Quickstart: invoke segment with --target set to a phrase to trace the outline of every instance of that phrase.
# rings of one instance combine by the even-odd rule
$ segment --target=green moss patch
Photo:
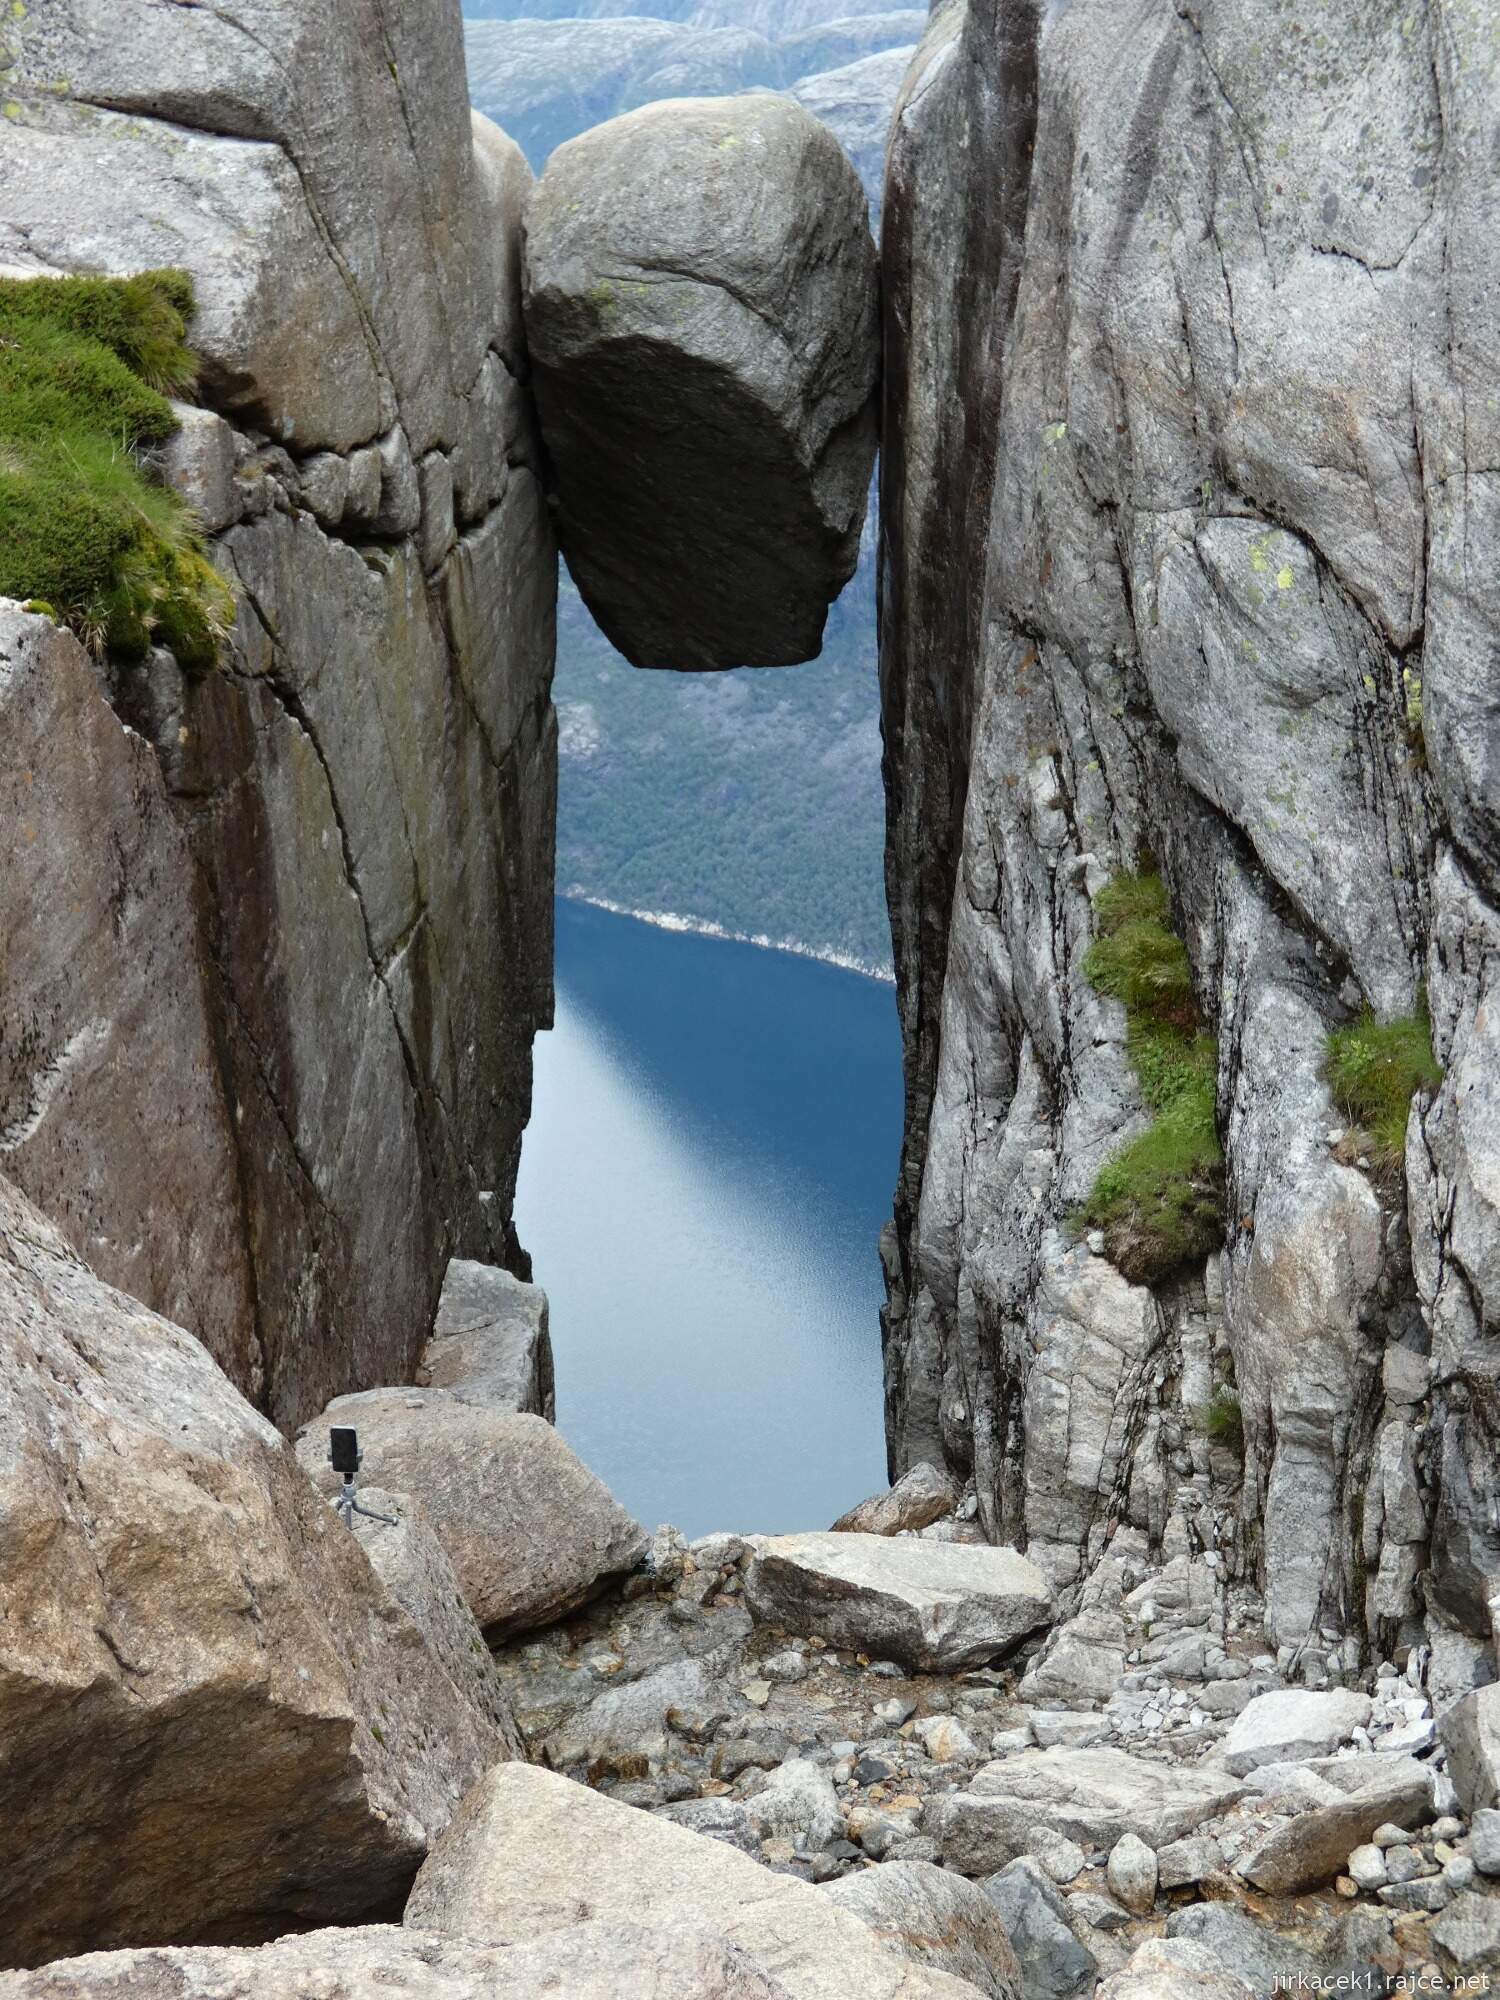
[[[1127,1012],[1129,1055],[1154,1123],[1103,1167],[1078,1218],[1083,1226],[1102,1230],[1109,1259],[1133,1282],[1152,1283],[1217,1248],[1223,1236],[1224,1183],[1223,1156],[1216,1129],[1217,1044],[1198,1022],[1187,949],[1171,929],[1166,887],[1155,872],[1117,875],[1096,900],[1097,937],[1084,960],[1084,972],[1095,989],[1121,1001]]]
[[[128,279],[83,278],[0,280],[0,595],[44,603],[94,649],[139,659],[154,642],[166,645],[191,669],[211,667],[234,608],[229,588],[207,560],[192,511],[155,473],[150,454],[173,434],[177,423],[164,392],[181,393],[192,385],[197,368],[184,336],[193,305],[190,280],[181,272],[154,272]]]
[[[1329,1036],[1324,1072],[1336,1103],[1350,1121],[1367,1135],[1379,1166],[1388,1169],[1398,1166],[1403,1156],[1410,1103],[1418,1090],[1436,1090],[1444,1074],[1432,1051],[1430,1018],[1424,1003],[1415,1014],[1382,1024],[1368,1010],[1351,1025]]]

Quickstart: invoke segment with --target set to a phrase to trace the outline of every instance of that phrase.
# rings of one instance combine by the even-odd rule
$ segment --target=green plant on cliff
[[[190,280],[181,272],[161,271],[130,278],[0,279],[0,594],[45,605],[95,650],[139,659],[154,642],[168,645],[186,667],[210,667],[233,610],[229,588],[207,560],[191,509],[157,477],[150,454],[173,434],[177,422],[164,392],[182,393],[195,381],[196,365],[184,338],[193,307]]]
[[[1239,1397],[1229,1385],[1220,1385],[1209,1400],[1195,1414],[1197,1426],[1206,1440],[1229,1451],[1242,1463],[1244,1456],[1244,1421]]]
[[[1366,1134],[1379,1167],[1394,1169],[1403,1157],[1410,1104],[1417,1090],[1434,1090],[1442,1083],[1443,1072],[1432,1051],[1430,1019],[1424,999],[1414,1014],[1383,1024],[1367,1009],[1354,1023],[1329,1035],[1324,1070],[1336,1103],[1350,1121]]]
[[[1216,1129],[1217,1044],[1198,1021],[1187,949],[1171,929],[1166,887],[1155,872],[1117,875],[1096,898],[1096,938],[1084,960],[1084,973],[1096,990],[1119,1000],[1126,1010],[1128,1051],[1153,1124],[1102,1167],[1079,1219],[1084,1226],[1103,1231],[1107,1256],[1132,1282],[1151,1283],[1217,1247],[1223,1234],[1224,1160]]]

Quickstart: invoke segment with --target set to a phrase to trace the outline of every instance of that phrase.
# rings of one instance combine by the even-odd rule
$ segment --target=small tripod
[[[355,1480],[363,1455],[358,1446],[356,1430],[346,1427],[333,1427],[330,1431],[330,1463],[342,1478],[342,1488],[335,1501],[336,1512],[352,1532],[354,1515],[379,1521],[390,1525],[398,1525],[396,1519],[366,1508],[359,1504],[355,1491]]]

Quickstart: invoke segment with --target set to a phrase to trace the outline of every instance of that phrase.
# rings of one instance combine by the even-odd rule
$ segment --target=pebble
[[[1034,1839],[1033,1854],[1047,1875],[1060,1885],[1066,1885],[1074,1881],[1087,1865],[1087,1858],[1082,1848],[1066,1836],[1050,1835],[1044,1839],[1039,1836]]]
[[[1469,1848],[1470,1856],[1479,1872],[1487,1876],[1500,1876],[1500,1809],[1482,1808],[1474,1812],[1471,1823]]]
[[[1106,1934],[1123,1928],[1131,1922],[1130,1913],[1109,1897],[1090,1891],[1080,1891],[1069,1895],[1067,1902],[1068,1913],[1079,1917],[1094,1929]]]
[[[914,1733],[934,1761],[942,1764],[979,1762],[981,1753],[962,1725],[950,1716],[938,1716],[925,1719],[914,1726]]]
[[[756,1707],[765,1707],[769,1700],[772,1690],[771,1682],[760,1678],[743,1686],[740,1691],[744,1698]]]
[[[1403,1843],[1389,1846],[1384,1851],[1384,1863],[1391,1883],[1399,1884],[1413,1881],[1429,1871],[1421,1855],[1414,1847]]]
[[[1021,1752],[1032,1746],[1034,1740],[1030,1722],[1023,1726],[997,1731],[991,1737],[991,1751],[997,1757],[1003,1757]]]
[[[1209,1836],[1190,1836],[1162,1847],[1157,1855],[1159,1884],[1164,1890],[1192,1886],[1208,1879],[1220,1871],[1223,1865],[1223,1854],[1218,1842]]]
[[[761,1664],[763,1677],[775,1683],[797,1683],[806,1679],[810,1670],[808,1663],[800,1653],[790,1650],[763,1660]]]
[[[1360,1888],[1373,1893],[1385,1885],[1390,1880],[1383,1851],[1372,1843],[1365,1843],[1355,1848],[1348,1858],[1348,1874]]]
[[[892,1697],[876,1704],[873,1710],[874,1718],[892,1728],[898,1728],[912,1717],[917,1704],[913,1699]]]
[[[1381,1900],[1391,1907],[1412,1912],[1437,1912],[1446,1908],[1452,1897],[1452,1892],[1439,1876],[1392,1883],[1378,1891]]]
[[[718,1744],[714,1752],[712,1766],[714,1776],[724,1780],[732,1780],[746,1770],[755,1769],[768,1771],[778,1768],[785,1755],[785,1747],[746,1739],[735,1739]]]
[[[1410,1840],[1406,1830],[1388,1822],[1376,1828],[1372,1836],[1373,1844],[1382,1849],[1386,1849],[1405,1844]]]
[[[1158,1864],[1155,1852],[1135,1833],[1125,1833],[1111,1850],[1106,1870],[1106,1877],[1110,1891],[1127,1910],[1142,1916],[1149,1913],[1155,1901],[1158,1882]]]

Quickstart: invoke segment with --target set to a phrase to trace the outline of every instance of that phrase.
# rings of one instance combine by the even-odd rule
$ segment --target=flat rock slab
[[[921,1969],[877,1942],[865,1925],[808,1883],[766,1869],[734,1848],[615,1801],[536,1766],[502,1765],[485,1776],[465,1801],[447,1839],[435,1846],[414,1886],[404,1920],[413,1928],[500,1943],[533,1942],[588,1918],[637,1922],[653,1929],[707,1929],[739,1945],[797,2000],[971,2000],[972,1987],[939,1971]]]
[[[87,1947],[258,1933],[301,1923],[354,1921],[398,1899],[434,1836],[483,1769],[506,1753],[496,1716],[453,1678],[307,1481],[279,1433],[241,1397],[196,1339],[95,1279],[31,1205],[0,1180],[0,1797],[11,1857],[0,1883],[0,1958],[29,1965]]]
[[[757,1620],[895,1661],[915,1671],[952,1672],[998,1657],[1050,1621],[1055,1603],[1051,1587],[1041,1570],[1015,1550],[984,1545],[963,1545],[834,1532],[772,1537],[760,1543],[745,1580],[746,1603]]]
[[[1099,2000],[1254,2000],[1255,1989],[1206,1945],[1187,1938],[1151,1939],[1139,1946],[1125,1966],[1098,1987]]]
[[[933,1795],[924,1810],[923,1829],[936,1839],[946,1864],[967,1875],[986,1875],[1031,1852],[1041,1833],[1063,1836],[1083,1846],[1111,1849],[1125,1833],[1136,1832],[1153,1850],[1183,1838],[1242,1798],[1245,1787],[1215,1768],[1159,1764],[1108,1748],[1060,1749],[1025,1751],[984,1767],[975,1777],[968,1791]]]
[[[452,1259],[447,1267],[433,1331],[419,1362],[417,1378],[421,1385],[446,1390],[463,1399],[555,1420],[554,1370],[546,1292],[500,1268],[470,1260]]]
[[[646,1552],[647,1536],[545,1419],[462,1400],[452,1392],[434,1389],[379,1389],[337,1398],[297,1438],[298,1459],[326,1495],[337,1493],[339,1482],[328,1462],[328,1431],[332,1425],[355,1426],[370,1482],[420,1499],[453,1565],[459,1587],[480,1625],[494,1638],[552,1621],[588,1599],[609,1577],[630,1571]]]
[[[830,131],[790,98],[762,94],[659,102],[596,127],[554,151],[527,207],[524,311],[535,392],[555,490],[557,533],[575,583],[608,639],[637,666],[692,670],[795,664],[818,655],[827,608],[856,566],[875,445],[874,405],[879,349],[876,260],[857,174]]]
[[[311,1932],[254,1948],[143,1949],[89,1954],[23,1973],[0,1973],[0,2000],[315,2000],[476,2000],[642,2000],[788,2000],[787,1990],[737,1947],[710,1934],[688,1930],[649,1931],[628,1923],[589,1922],[556,1932],[534,1944],[495,1946],[385,1925]]]
[[[1299,1814],[1275,1829],[1237,1864],[1240,1875],[1268,1894],[1295,1894],[1322,1886],[1342,1872],[1353,1849],[1369,1841],[1377,1827],[1389,1822],[1410,1830],[1432,1815],[1429,1776],[1418,1767],[1417,1776],[1372,1784],[1342,1801]]]
[[[1345,1688],[1326,1691],[1278,1690],[1254,1698],[1236,1719],[1222,1745],[1220,1755],[1228,1770],[1242,1776],[1264,1764],[1324,1757],[1352,1736],[1353,1730],[1367,1725],[1373,1709],[1369,1696]]]

